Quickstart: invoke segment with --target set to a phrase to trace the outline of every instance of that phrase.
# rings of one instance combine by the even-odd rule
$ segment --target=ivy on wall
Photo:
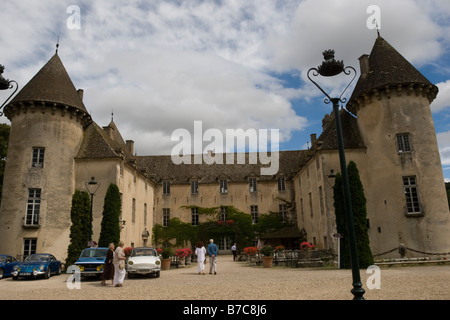
[[[241,248],[253,245],[255,238],[264,233],[281,229],[289,225],[282,221],[281,213],[275,212],[260,215],[256,224],[252,224],[252,219],[250,214],[241,211],[232,206],[223,206],[207,208],[195,206],[184,206],[180,208],[186,209],[197,208],[199,216],[206,216],[203,222],[199,222],[197,226],[190,223],[183,222],[178,218],[171,218],[167,226],[156,224],[153,228],[153,238],[156,246],[169,243],[175,247],[179,247],[186,246],[190,243],[194,245],[201,240],[205,245],[210,238],[215,239],[218,243],[218,239],[226,237],[237,243]],[[225,220],[221,219],[221,213],[224,208],[226,209],[226,216]]]

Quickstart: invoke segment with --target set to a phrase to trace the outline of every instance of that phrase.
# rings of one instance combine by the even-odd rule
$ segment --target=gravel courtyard
[[[161,278],[148,278],[138,277],[131,279],[125,279],[123,287],[115,288],[108,282],[108,286],[101,286],[99,281],[81,281],[81,289],[69,289],[66,284],[69,275],[65,274],[54,276],[47,280],[20,280],[14,281],[10,278],[0,280],[0,300],[16,300],[20,299],[35,300],[41,299],[68,300],[96,299],[101,300],[264,300],[350,300],[354,297],[350,294],[352,279],[350,270],[303,269],[299,268],[275,267],[266,269],[262,267],[250,266],[244,262],[233,262],[231,256],[223,255],[218,258],[218,275],[197,275],[196,265],[161,272]],[[450,265],[441,265],[437,266],[417,266],[382,268],[380,275],[380,289],[368,289],[366,281],[372,275],[361,269],[361,279],[366,292],[364,296],[367,300],[424,300],[431,299],[446,300],[450,299]]]

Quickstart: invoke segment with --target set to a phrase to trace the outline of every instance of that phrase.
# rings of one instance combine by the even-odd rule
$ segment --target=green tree
[[[340,268],[350,268],[350,256],[348,242],[346,237],[348,236],[346,219],[346,215],[344,199],[343,188],[343,183],[341,174],[337,172],[335,180],[335,184],[333,188],[336,225],[337,233],[342,235],[345,237],[337,240],[340,241]]]
[[[72,265],[78,258],[82,250],[86,247],[90,237],[89,234],[89,227],[88,223],[90,215],[90,198],[87,192],[83,192],[76,190],[72,198],[71,216],[71,220],[72,224],[70,228],[70,238],[71,240],[68,249],[68,255],[66,259],[66,266]]]
[[[364,189],[360,179],[359,172],[355,162],[350,161],[348,168],[348,175],[350,188],[350,192],[354,222],[355,236],[356,236],[359,264],[360,268],[366,268],[374,263],[370,247],[369,240],[367,222],[367,218],[366,199],[364,193]],[[348,245],[348,235],[343,191],[342,184],[342,179],[339,175],[336,179],[334,190],[334,202],[335,208],[337,229],[338,233],[343,233],[347,241],[341,241],[341,267],[346,268],[350,268],[350,257]]]
[[[109,244],[112,243],[118,244],[120,240],[120,226],[119,224],[121,208],[121,200],[120,193],[118,187],[114,184],[110,184],[107,190],[104,201],[103,215],[101,225],[101,229],[99,241],[98,243],[99,247],[108,247]]]

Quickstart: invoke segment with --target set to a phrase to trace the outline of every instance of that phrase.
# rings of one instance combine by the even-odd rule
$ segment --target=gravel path
[[[267,268],[251,266],[244,262],[232,262],[232,256],[218,256],[218,275],[197,275],[195,265],[161,272],[161,278],[141,278],[125,279],[123,287],[116,288],[109,284],[105,287],[101,286],[99,281],[82,281],[80,289],[67,289],[66,282],[69,276],[65,274],[54,276],[47,280],[20,280],[14,281],[10,278],[0,280],[0,300],[15,300],[20,299],[35,300],[39,299],[68,300],[94,299],[107,300],[113,299],[126,300],[233,300],[307,300],[311,299],[342,300],[351,300],[352,277],[350,270],[305,269],[281,267]],[[450,299],[450,265],[421,266],[382,268],[380,275],[381,289],[367,289],[367,279],[373,274],[367,274],[365,270],[361,270],[361,279],[366,292],[364,297],[369,300],[403,300]]]

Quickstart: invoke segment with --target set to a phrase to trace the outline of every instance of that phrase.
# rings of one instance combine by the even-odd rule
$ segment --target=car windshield
[[[152,248],[138,248],[133,250],[131,255],[132,257],[139,256],[156,256],[156,251]]]
[[[2,263],[6,262],[6,256],[0,256],[0,263]]]
[[[27,256],[25,260],[23,261],[36,262],[44,262],[49,261],[50,257],[48,255],[34,254],[32,255]]]
[[[83,250],[80,256],[80,258],[105,258],[107,254],[108,249],[102,248],[103,249],[95,248],[93,249],[87,249]]]

